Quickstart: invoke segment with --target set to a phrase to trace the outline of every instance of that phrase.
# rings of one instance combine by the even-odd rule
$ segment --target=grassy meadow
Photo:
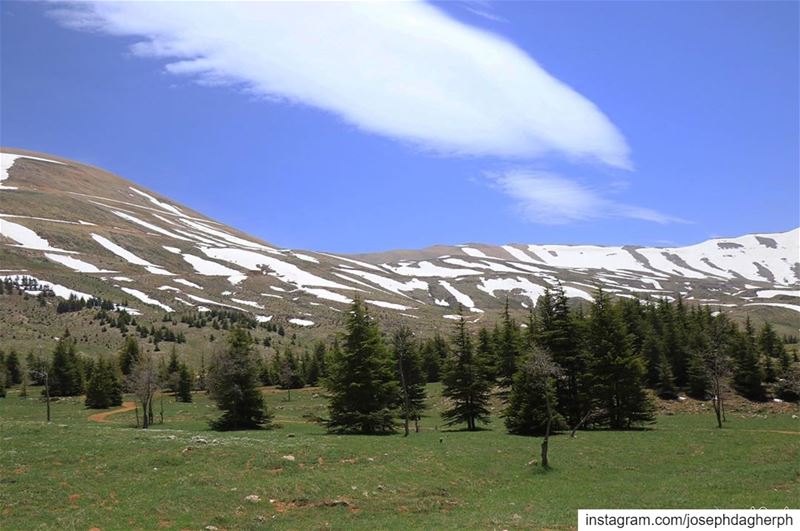
[[[84,409],[82,399],[65,399],[52,403],[53,423],[44,422],[45,404],[38,399],[39,389],[32,387],[29,398],[21,398],[15,389],[0,404],[0,529],[259,529],[266,528],[299,529],[574,529],[579,508],[702,508],[797,507],[800,496],[800,420],[795,409],[769,413],[733,412],[724,430],[715,429],[712,414],[662,414],[650,430],[624,432],[592,431],[579,433],[576,439],[561,434],[551,441],[552,470],[545,472],[528,462],[537,457],[540,439],[507,435],[498,416],[487,430],[473,433],[443,430],[439,420],[439,386],[429,385],[431,408],[419,434],[384,436],[330,436],[314,419],[325,414],[327,404],[319,389],[294,390],[288,402],[286,392],[270,388],[264,390],[277,430],[218,433],[210,431],[206,422],[218,413],[202,393],[189,405],[164,397],[164,422],[147,431],[136,429],[133,411],[109,415],[103,423],[87,419],[98,411]]]

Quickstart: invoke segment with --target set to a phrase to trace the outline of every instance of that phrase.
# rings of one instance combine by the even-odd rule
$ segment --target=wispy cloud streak
[[[517,211],[525,220],[534,223],[558,225],[607,218],[627,218],[653,222],[661,224],[672,223],[685,223],[685,220],[664,214],[653,209],[631,205],[604,197],[598,192],[576,181],[548,172],[524,170],[513,170],[507,172],[486,174],[492,183],[515,201]]]

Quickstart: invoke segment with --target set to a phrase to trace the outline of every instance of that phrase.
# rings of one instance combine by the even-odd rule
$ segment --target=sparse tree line
[[[724,418],[724,394],[728,388],[751,400],[767,400],[770,396],[797,402],[800,377],[793,357],[768,323],[757,332],[749,321],[742,328],[708,307],[688,307],[679,299],[673,304],[665,300],[647,303],[625,299],[614,300],[600,290],[588,311],[570,308],[562,288],[547,291],[522,325],[512,318],[507,306],[500,321],[492,328],[480,328],[474,337],[462,317],[448,339],[439,333],[424,341],[417,340],[409,330],[400,327],[387,337],[358,300],[351,309],[345,331],[336,338],[329,350],[322,343],[299,360],[289,348],[267,365],[255,358],[252,363],[264,384],[292,389],[319,381],[326,388],[330,403],[326,425],[332,432],[377,434],[395,432],[399,417],[407,434],[410,423],[418,425],[425,402],[425,383],[441,381],[448,406],[442,417],[445,424],[474,430],[489,419],[489,396],[496,395],[506,404],[502,415],[509,433],[537,436],[568,428],[630,429],[654,420],[654,404],[649,389],[663,399],[675,399],[681,391],[699,399],[712,399]]]
[[[376,434],[418,430],[426,405],[425,383],[441,382],[446,407],[442,415],[443,424],[475,430],[490,419],[490,397],[503,401],[502,417],[510,434],[545,435],[569,428],[629,429],[654,420],[652,392],[665,399],[676,398],[681,391],[699,399],[713,399],[720,426],[724,418],[724,398],[727,388],[753,401],[775,397],[796,402],[800,396],[797,356],[788,352],[783,341],[768,323],[757,331],[748,320],[742,328],[708,307],[687,307],[681,300],[644,303],[628,299],[614,300],[600,290],[588,310],[571,308],[562,289],[546,290],[523,324],[515,321],[507,306],[500,320],[491,328],[480,327],[475,334],[462,316],[447,336],[438,332],[428,339],[419,339],[404,326],[384,333],[359,299],[354,302],[344,329],[329,346],[321,342],[298,355],[291,344],[267,360],[257,355],[254,338],[247,326],[229,326],[228,343],[194,374],[173,349],[168,358],[143,352],[134,336],[128,336],[118,354],[94,360],[79,355],[67,330],[47,362],[29,354],[23,365],[14,351],[0,357],[0,390],[10,385],[42,384],[46,373],[49,397],[86,395],[86,406],[103,408],[121,404],[123,392],[133,392],[140,400],[144,427],[153,422],[153,398],[158,390],[171,391],[177,400],[191,401],[192,390],[205,389],[224,413],[211,424],[216,429],[250,429],[271,425],[258,385],[276,385],[289,391],[308,385],[324,385],[329,403],[326,425],[330,432]],[[221,312],[207,322],[220,322]]]
[[[143,397],[161,390],[172,393],[177,401],[192,402],[192,390],[203,382],[202,378],[196,379],[186,364],[179,360],[177,351],[173,348],[168,359],[160,358],[157,362],[151,353],[142,352],[135,338],[128,336],[117,355],[100,356],[96,359],[78,354],[75,340],[66,329],[63,336],[57,340],[51,360],[47,361],[30,353],[23,364],[13,349],[7,355],[0,351],[0,395],[4,398],[6,386],[21,385],[20,396],[27,396],[27,386],[31,384],[43,386],[41,395],[50,399],[56,397],[68,397],[85,395],[85,405],[89,408],[102,409],[122,405],[123,393],[131,392],[139,396],[142,388],[152,389],[152,393],[142,393]],[[153,422],[152,404],[145,399],[142,403],[143,411],[149,411],[144,420],[145,427]]]

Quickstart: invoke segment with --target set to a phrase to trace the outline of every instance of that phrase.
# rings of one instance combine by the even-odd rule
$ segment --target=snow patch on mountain
[[[159,307],[166,311],[170,313],[174,311],[169,305],[164,304],[157,300],[152,298],[143,292],[132,288],[122,287],[121,290],[147,304]]]
[[[45,257],[50,260],[65,266],[77,272],[86,273],[115,273],[116,271],[103,270],[90,263],[70,256],[50,253],[45,253]]]
[[[760,298],[772,298],[780,296],[800,297],[800,290],[759,290],[756,295]]]
[[[183,259],[191,265],[198,274],[206,276],[224,276],[229,278],[238,279],[243,276],[241,272],[214,261],[208,260],[192,254],[185,253],[181,255]],[[231,283],[235,284],[241,281],[235,282],[232,279]]]
[[[253,271],[259,271],[263,268],[270,269],[271,275],[297,287],[319,287],[337,289],[354,289],[340,283],[323,278],[301,269],[295,265],[281,260],[252,251],[232,248],[215,248],[201,247],[201,251],[209,257],[235,264]]]
[[[148,194],[133,187],[129,187],[130,190],[142,196],[148,200],[155,205],[163,209],[175,214],[180,215],[184,215],[182,211],[176,207],[163,202]]]
[[[161,227],[145,221],[137,217],[127,213],[116,210],[111,210],[112,213],[128,221],[139,225],[152,231],[169,237],[174,239],[191,242],[191,239],[177,234]]]
[[[34,281],[41,287],[51,290],[56,296],[65,299],[69,299],[72,295],[79,299],[87,300],[93,298],[93,296],[79,291],[68,288],[62,285],[51,282],[26,274],[25,276]],[[18,283],[21,279],[20,275],[0,275],[0,280],[10,279]],[[38,294],[38,292],[28,291],[27,292],[33,294]]]
[[[177,278],[172,280],[175,282],[189,287],[190,287],[201,290],[205,289],[203,287],[197,284],[187,280],[181,278]]]
[[[472,308],[475,306],[474,302],[471,297],[461,292],[450,284],[449,282],[440,279],[439,284],[454,297],[457,302],[467,308]]]
[[[370,300],[368,299],[364,301],[369,304],[384,308],[390,309],[401,310],[411,310],[415,308],[406,306],[399,304],[384,301],[374,300]]]
[[[461,247],[461,250],[466,254],[472,257],[483,258],[489,258],[485,253],[478,249],[470,247]]]
[[[422,261],[414,263],[399,263],[396,267],[389,264],[383,264],[385,268],[390,270],[399,275],[410,277],[435,277],[452,278],[471,275],[479,275],[480,271],[472,269],[456,269],[443,267],[435,264],[429,261]]]
[[[504,291],[509,293],[515,290],[520,290],[522,294],[529,298],[532,304],[535,305],[539,297],[543,295],[546,288],[538,284],[532,282],[528,279],[522,276],[514,278],[481,278],[481,282],[476,288],[496,298],[495,291]]]
[[[17,242],[17,247],[20,247],[33,250],[71,254],[75,254],[74,251],[69,251],[52,247],[47,239],[41,237],[34,231],[22,225],[14,223],[0,217],[0,235],[4,236]]]

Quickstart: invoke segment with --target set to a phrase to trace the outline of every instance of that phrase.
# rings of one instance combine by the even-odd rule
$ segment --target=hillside
[[[561,281],[569,297],[577,303],[589,301],[598,286],[619,297],[684,299],[688,303],[711,304],[739,319],[747,316],[776,323],[781,333],[796,334],[800,321],[800,228],[788,232],[713,239],[686,247],[668,248],[516,244],[497,246],[477,244],[432,247],[427,249],[346,256],[308,250],[282,249],[211,219],[168,198],[101,169],[51,155],[3,148],[0,181],[0,278],[33,277],[59,297],[100,297],[125,306],[130,314],[156,319],[169,312],[205,312],[213,308],[245,311],[260,322],[280,323],[290,328],[328,330],[337,325],[352,298],[358,293],[379,317],[412,325],[449,323],[461,303],[474,323],[493,318],[508,297],[512,311],[525,312],[547,288]]]

